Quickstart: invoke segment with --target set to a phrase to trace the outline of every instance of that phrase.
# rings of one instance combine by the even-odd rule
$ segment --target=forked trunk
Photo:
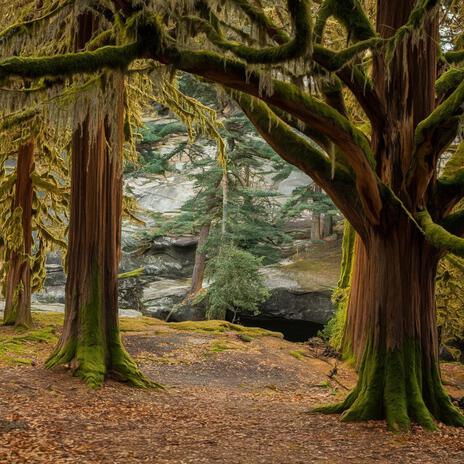
[[[209,234],[211,224],[210,223],[203,225],[200,231],[199,236],[195,257],[195,261],[192,276],[192,281],[191,288],[189,292],[190,297],[194,295],[202,289],[203,283],[206,264],[206,253],[204,247],[207,241]]]
[[[17,174],[15,189],[15,196],[12,207],[13,211],[21,211],[22,245],[19,250],[10,250],[8,257],[8,270],[5,287],[5,300],[4,321],[5,325],[13,325],[30,327],[32,323],[31,310],[31,268],[30,259],[32,248],[32,208],[33,188],[30,175],[34,167],[34,142],[32,138],[26,143],[18,149]]]
[[[62,336],[55,351],[46,363],[47,367],[69,363],[75,374],[85,380],[88,385],[94,388],[99,387],[107,376],[141,387],[154,386],[139,370],[122,345],[118,319],[118,297],[117,274],[119,265],[121,237],[122,187],[122,152],[124,137],[124,77],[118,74],[107,77],[105,85],[113,85],[114,104],[112,117],[107,116],[93,122],[96,127],[90,127],[89,116],[73,135],[72,153],[71,206],[68,244],[65,319]],[[92,25],[92,18],[89,13],[81,17],[82,44]]]
[[[372,230],[369,239],[365,245],[358,239],[356,246],[356,254],[351,281],[351,291],[345,337],[347,348],[359,362],[359,379],[356,387],[343,403],[326,409],[336,412],[343,412],[343,420],[353,420],[386,419],[391,430],[408,430],[411,420],[429,429],[435,428],[434,419],[453,425],[464,425],[464,419],[451,403],[441,384],[439,366],[434,287],[439,252],[426,243],[422,235],[407,218],[399,219],[383,231]]]

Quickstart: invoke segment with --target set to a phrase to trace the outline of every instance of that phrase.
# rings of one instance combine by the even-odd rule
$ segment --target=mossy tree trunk
[[[34,141],[32,137],[28,142],[20,146],[17,159],[15,193],[14,200],[12,205],[13,211],[21,211],[22,242],[19,249],[9,251],[7,264],[8,268],[5,286],[5,299],[4,324],[29,327],[32,325],[31,308],[31,264],[30,259],[32,248],[32,210],[33,188],[31,174],[34,168]]]
[[[440,376],[434,290],[437,265],[442,251],[432,246],[404,210],[418,211],[427,203],[429,175],[433,170],[433,157],[418,162],[416,173],[422,171],[406,190],[414,144],[414,128],[435,109],[435,83],[437,76],[437,62],[436,45],[433,38],[437,36],[437,15],[431,15],[424,20],[425,35],[419,47],[411,44],[415,37],[405,38],[406,46],[395,51],[387,70],[385,56],[377,55],[374,60],[374,80],[378,94],[383,95],[388,117],[373,128],[372,146],[377,162],[377,175],[398,194],[398,200],[391,202],[383,209],[378,226],[369,228],[364,238],[356,237],[351,282],[343,346],[346,355],[353,357],[359,368],[359,379],[356,387],[342,404],[321,409],[330,412],[342,412],[344,420],[386,419],[391,430],[407,430],[412,420],[429,429],[435,429],[435,419],[450,425],[464,426],[464,418],[452,404],[442,385]],[[383,1],[378,2],[377,21],[379,34],[386,38],[391,37],[399,27],[405,24],[416,2],[409,0],[390,5]],[[390,72],[388,84],[383,75]],[[422,92],[413,91],[418,87]]]
[[[438,361],[438,345],[435,310],[435,278],[440,252],[428,244],[422,235],[410,221],[392,217],[390,226],[384,231],[373,231],[367,244],[358,241],[352,277],[346,334],[348,342],[347,349],[352,352],[359,361],[359,382],[355,389],[342,404],[327,408],[326,411],[343,412],[343,420],[364,420],[385,418],[392,430],[408,429],[412,420],[429,429],[435,428],[434,419],[453,425],[464,425],[463,417],[452,405],[441,384]]]
[[[117,277],[120,255],[122,199],[122,150],[124,138],[124,79],[122,75],[115,75],[111,77],[115,89],[114,116],[97,121],[97,127],[90,127],[88,117],[73,134],[72,149],[71,208],[68,246],[65,319],[62,336],[54,352],[45,365],[49,368],[61,364],[69,364],[76,375],[80,377],[92,388],[100,387],[107,376],[141,387],[155,386],[139,370],[122,345],[118,319],[118,292]],[[84,37],[89,34],[92,17],[88,14],[81,17],[81,33]],[[119,140],[113,140],[116,133]]]

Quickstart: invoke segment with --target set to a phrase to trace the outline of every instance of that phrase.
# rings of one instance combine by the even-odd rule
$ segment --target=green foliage
[[[284,231],[284,218],[278,214],[279,206],[276,200],[277,193],[264,188],[264,176],[277,173],[281,174],[280,180],[288,177],[293,168],[279,158],[276,154],[258,135],[246,116],[227,103],[227,116],[221,120],[222,126],[219,131],[228,148],[227,153],[227,219],[226,223],[227,239],[232,241],[235,245],[258,256],[264,256],[265,263],[272,263],[280,258],[279,246],[290,239]],[[204,225],[210,224],[210,231],[205,250],[208,255],[216,254],[223,240],[222,231],[224,200],[223,184],[224,168],[212,157],[205,153],[201,146],[209,143],[202,140],[194,144],[179,143],[172,151],[162,154],[155,150],[149,150],[149,139],[144,139],[141,144],[142,156],[145,164],[143,169],[152,172],[151,167],[157,166],[159,174],[174,170],[172,163],[175,157],[183,155],[182,161],[189,160],[183,165],[183,170],[194,183],[196,195],[182,206],[180,214],[161,223],[157,234],[197,234]],[[210,85],[199,82],[191,77],[182,75],[179,81],[179,90],[220,112],[225,109],[219,96]],[[152,125],[151,137],[159,142],[166,141],[171,133],[167,129],[169,124],[157,123]]]
[[[209,261],[206,270],[206,276],[213,281],[208,289],[208,305],[206,315],[209,319],[224,319],[228,310],[236,313],[237,311],[257,314],[259,304],[269,297],[269,292],[265,286],[263,276],[258,272],[262,260],[243,250],[231,245],[224,245],[219,251],[218,255]]]
[[[457,346],[464,344],[464,260],[453,256],[449,255],[441,260],[436,282],[437,312],[437,321],[440,337],[440,343],[458,360],[462,354]]]
[[[319,189],[315,188],[314,184],[311,185],[298,187],[294,189],[291,196],[283,206],[281,213],[283,217],[288,219],[296,217],[302,214],[303,212],[308,211],[318,214],[335,215],[340,213],[330,198],[324,192]]]

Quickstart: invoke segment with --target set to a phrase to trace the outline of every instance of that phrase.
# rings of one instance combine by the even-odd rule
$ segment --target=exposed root
[[[315,412],[331,414],[342,414],[341,421],[361,421],[385,419],[390,431],[408,431],[413,421],[428,430],[436,430],[436,420],[452,426],[464,426],[464,417],[452,403],[442,386],[437,366],[427,369],[423,368],[421,354],[417,343],[408,343],[404,350],[398,350],[387,353],[373,353],[368,347],[360,370],[358,384],[342,403],[314,408]]]
[[[136,364],[124,348],[120,344],[112,348],[111,359],[112,359],[110,371],[107,374],[116,380],[123,382],[127,382],[129,385],[140,388],[144,388],[165,389],[162,385],[153,381],[143,374],[138,368]]]

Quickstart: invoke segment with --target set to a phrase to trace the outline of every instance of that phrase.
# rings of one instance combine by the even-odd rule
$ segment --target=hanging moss
[[[218,47],[232,52],[233,54],[251,64],[274,64],[308,55],[312,48],[312,26],[310,6],[310,2],[306,0],[288,0],[288,10],[292,18],[295,29],[295,37],[278,46],[265,47],[258,49],[234,42],[228,41],[209,21],[203,20],[197,17],[189,17],[190,21],[199,25],[204,29],[210,41]]]

